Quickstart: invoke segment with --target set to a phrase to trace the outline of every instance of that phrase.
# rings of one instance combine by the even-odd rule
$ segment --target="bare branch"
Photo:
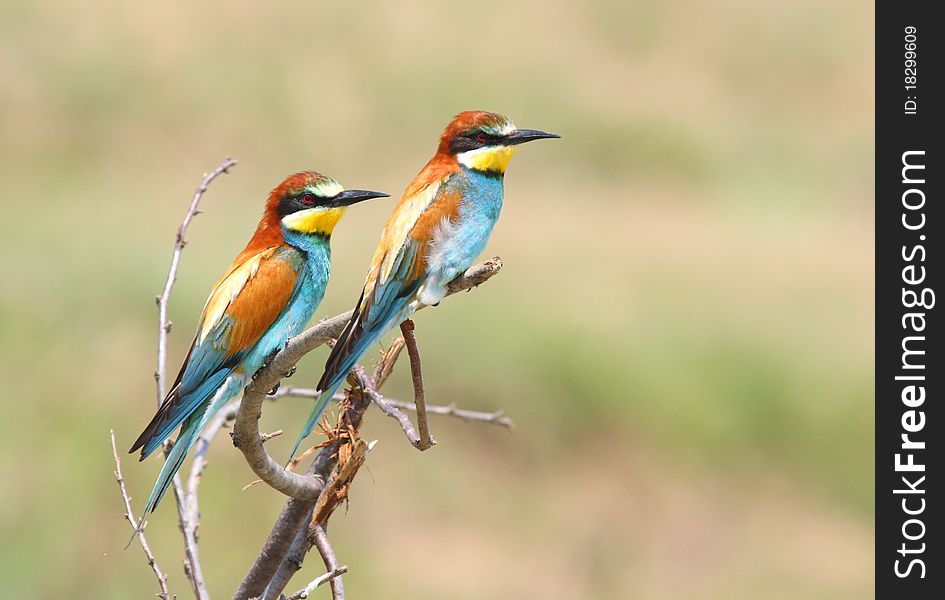
[[[329,572],[333,572],[340,568],[334,551],[328,539],[327,533],[324,527],[317,523],[311,528],[309,538],[318,550],[322,558],[326,568]],[[330,579],[333,600],[344,600],[345,594],[342,579],[338,577]]]
[[[160,406],[166,395],[167,339],[171,324],[167,316],[168,302],[176,280],[182,252],[186,243],[185,234],[192,220],[199,212],[199,203],[209,186],[215,179],[238,162],[228,157],[213,170],[205,175],[195,190],[192,200],[177,231],[170,267],[161,295],[157,297],[158,319],[157,367],[155,372],[157,405]],[[199,600],[209,600],[209,595],[207,591],[200,564],[196,533],[198,519],[196,496],[191,500],[185,492],[178,474],[171,481],[178,513],[180,527],[184,537],[185,555],[184,568],[195,596]],[[170,442],[164,441],[163,450],[166,459],[170,449]],[[201,464],[197,474],[197,480],[203,468]]]
[[[336,507],[347,498],[348,491],[356,474],[364,463],[367,455],[376,446],[376,440],[368,444],[359,439],[352,443],[350,439],[339,447],[339,455],[350,454],[336,474],[331,478],[317,501],[310,518],[311,526],[300,530],[287,555],[273,577],[260,600],[274,600],[291,578],[301,567],[307,554],[316,542],[317,531],[324,535],[327,528],[327,522]],[[336,571],[337,563],[329,546],[325,546],[330,551],[330,555],[322,554],[326,567],[330,573]],[[333,586],[333,597],[344,597],[340,579]],[[314,587],[312,582],[306,588],[310,594]],[[329,562],[326,556],[330,556],[333,562]],[[323,543],[327,544],[327,536]],[[297,597],[300,592],[292,597]]]
[[[492,424],[509,429],[514,429],[514,421],[506,415],[503,410],[492,412],[478,411],[459,408],[453,404],[447,405],[435,405],[427,404],[426,409],[429,414],[455,417],[465,421]],[[391,414],[391,409],[403,411],[415,411],[417,407],[414,403],[396,400],[382,395],[380,404],[373,396],[372,399],[384,413],[401,422],[401,415]],[[312,388],[289,386],[282,386],[275,397],[294,397],[317,398],[317,392]],[[332,400],[339,401],[343,398],[343,394],[337,394]],[[408,438],[413,445],[412,436],[408,432]]]
[[[114,431],[109,429],[109,433],[115,466],[114,472],[124,504],[125,510],[124,516],[129,522],[134,531],[138,531],[138,523],[134,517],[130,499],[127,493],[121,469],[120,459],[117,451]],[[137,536],[148,563],[158,582],[160,591],[157,595],[164,600],[172,600],[167,584],[167,576],[159,567],[149,546],[142,527]]]
[[[307,533],[316,502],[291,498],[287,503],[264,545],[262,550],[234,596],[234,600],[244,600],[258,597],[268,600],[278,597],[293,575],[300,569],[306,555],[313,543]],[[365,412],[371,403],[370,398],[359,387],[350,387],[343,398],[340,422],[328,442],[319,448],[307,473],[319,475],[323,481],[328,479],[338,461],[343,446],[351,444],[350,432],[357,432]],[[375,383],[383,383],[386,373],[390,372],[403,347],[396,344],[391,345],[381,358]]]
[[[199,556],[199,552],[197,540],[197,523],[190,518],[189,502],[179,476],[175,475],[172,484],[178,515],[179,527],[183,535],[185,552],[184,567],[185,574],[190,582],[196,600],[209,600],[209,596],[203,576]],[[169,447],[165,443],[165,456]]]
[[[348,568],[345,564],[333,569],[313,580],[304,588],[286,598],[286,600],[302,600],[308,598],[311,593],[313,593],[316,588],[329,581],[339,577],[339,576],[348,572]],[[344,598],[343,593],[339,596],[333,593],[333,599]]]
[[[503,410],[492,412],[477,411],[459,408],[452,404],[447,406],[437,405],[427,405],[426,409],[429,414],[449,416],[455,417],[468,422],[478,422],[497,425],[510,430],[514,429],[514,423],[512,419],[506,416]],[[385,398],[385,401],[394,408],[402,410],[416,410],[415,404],[407,402],[394,400]]]
[[[291,577],[301,566],[305,554],[310,546],[306,541],[306,533],[317,499],[306,500],[290,498],[283,509],[262,549],[234,595],[233,600],[248,600],[252,598],[277,598]],[[312,463],[306,471],[306,476],[314,478],[322,488],[322,482],[328,480],[337,463],[342,438],[336,437],[319,448]],[[357,429],[360,425],[364,412],[370,405],[369,399],[351,394],[351,399],[342,415],[343,425]]]
[[[281,436],[285,432],[281,429],[268,433],[261,434],[261,439],[264,443],[275,437]]]
[[[277,353],[266,367],[257,372],[254,381],[245,389],[233,432],[234,445],[242,451],[248,463],[258,477],[275,489],[289,496],[305,500],[314,500],[322,490],[324,478],[301,475],[287,471],[268,454],[263,445],[258,426],[262,405],[268,393],[295,365],[302,356],[329,340],[338,336],[350,317],[350,312],[321,321],[298,336],[290,340],[284,349]],[[448,285],[449,294],[472,288],[486,281],[501,269],[501,260],[494,258],[474,266]]]
[[[408,319],[399,325],[406,345],[410,362],[412,381],[414,391],[417,416],[417,428],[419,432],[419,443],[416,447],[422,452],[436,444],[430,433],[427,420],[424,388],[419,350],[414,333],[415,326],[412,320]]]
[[[211,172],[205,174],[195,191],[191,202],[177,231],[170,267],[161,295],[156,299],[159,313],[159,329],[157,365],[155,376],[157,383],[157,403],[159,407],[166,394],[166,376],[167,338],[171,325],[167,317],[167,308],[169,299],[176,280],[182,251],[186,243],[185,234],[192,220],[198,213],[199,202],[213,180],[238,163],[236,160],[228,157]]]
[[[261,550],[233,596],[233,600],[247,600],[261,597],[289,552],[296,538],[306,530],[315,501],[300,500],[295,498],[290,498],[277,519]],[[322,472],[323,468],[319,464],[319,459],[329,454],[320,452],[309,469],[310,473]],[[285,581],[299,569],[292,565],[287,567],[292,569]]]
[[[276,393],[271,395],[270,399],[277,399],[283,397],[305,397],[314,399],[319,396],[318,392],[313,388],[294,386],[280,386]],[[346,394],[339,392],[332,397],[332,401],[339,402],[343,400]]]
[[[384,414],[398,421],[404,433],[411,445],[422,451],[422,439],[415,429],[409,418],[402,412],[390,404],[378,391],[362,366],[356,365],[352,371],[365,392]]]

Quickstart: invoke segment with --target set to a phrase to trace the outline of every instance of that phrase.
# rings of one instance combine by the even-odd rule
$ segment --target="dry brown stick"
[[[315,499],[321,491],[324,479],[287,471],[269,455],[263,444],[258,425],[262,406],[268,394],[302,357],[315,348],[340,334],[351,315],[350,311],[318,323],[289,341],[286,346],[273,357],[266,366],[258,371],[252,383],[245,389],[233,431],[234,446],[238,447],[257,476],[273,488],[289,496],[305,500]],[[501,269],[501,260],[494,258],[472,267],[448,285],[448,294],[470,289],[486,281]]]
[[[427,419],[424,388],[419,350],[414,333],[415,326],[412,320],[408,319],[399,324],[407,348],[411,370],[412,381],[414,390],[417,419],[417,427],[420,439],[417,448],[422,451],[426,450],[436,444],[430,433]]]
[[[404,339],[401,336],[393,340],[391,344],[385,352],[381,361],[379,361],[372,378],[377,389],[383,386],[391,374],[398,358],[405,345]]]
[[[125,510],[124,517],[128,520],[134,531],[138,531],[138,523],[134,517],[130,499],[127,493],[121,469],[120,459],[117,451],[114,431],[109,429],[109,433],[115,466],[114,472],[124,504]],[[142,529],[137,536],[141,547],[146,557],[148,564],[152,570],[158,582],[160,591],[157,595],[164,600],[172,600],[167,584],[167,575],[161,570],[156,561]]]
[[[337,474],[328,483],[316,503],[311,521],[315,523],[326,522],[337,506],[347,495],[347,490],[358,471],[364,463],[369,452],[373,449],[377,442],[376,440],[369,443],[359,439],[355,444],[351,455]]]
[[[159,324],[157,351],[157,367],[154,375],[156,383],[156,399],[159,407],[163,401],[166,393],[167,339],[171,326],[167,316],[167,309],[171,293],[176,280],[182,252],[186,242],[185,234],[192,220],[199,212],[199,203],[211,183],[238,162],[228,157],[213,170],[205,174],[195,191],[187,211],[177,231],[170,267],[161,295],[156,298]],[[197,523],[191,520],[193,513],[189,507],[190,503],[185,492],[179,475],[175,475],[172,484],[178,515],[180,528],[184,538],[185,555],[184,568],[195,596],[199,600],[209,600],[209,596],[203,576],[199,558],[196,533]],[[170,442],[164,441],[163,451],[165,460],[170,450]]]

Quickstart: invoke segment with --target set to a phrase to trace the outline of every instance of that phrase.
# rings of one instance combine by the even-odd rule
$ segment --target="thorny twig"
[[[133,515],[130,498],[127,493],[121,469],[120,459],[117,451],[114,430],[109,430],[110,439],[115,466],[115,475],[125,507],[125,517],[129,522],[133,530],[138,531],[138,523]],[[157,595],[164,600],[172,600],[167,584],[167,575],[161,570],[156,561],[142,529],[137,536],[141,547],[146,557],[147,562],[157,579],[160,591]]]

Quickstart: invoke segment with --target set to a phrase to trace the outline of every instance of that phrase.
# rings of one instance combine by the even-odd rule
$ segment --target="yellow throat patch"
[[[462,153],[457,156],[459,162],[469,168],[480,171],[505,173],[508,164],[516,149],[514,146],[489,146],[467,151]]]
[[[299,211],[283,217],[282,224],[288,229],[307,234],[319,234],[330,235],[345,212],[346,207],[320,208],[316,207]]]

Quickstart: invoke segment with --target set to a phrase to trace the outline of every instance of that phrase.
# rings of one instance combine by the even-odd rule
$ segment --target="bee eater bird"
[[[363,353],[390,329],[404,321],[421,306],[438,304],[445,294],[448,283],[469,268],[485,247],[502,207],[504,173],[517,145],[535,140],[561,136],[537,130],[519,129],[506,116],[482,111],[466,111],[457,115],[442,133],[437,152],[409,185],[386,223],[352,317],[333,347],[318,385],[319,397],[292,454],[296,452],[302,439],[310,433],[332,397]]]
[[[346,190],[333,179],[312,171],[293,174],[270,193],[261,219],[252,238],[211,291],[200,318],[197,333],[175,381],[157,412],[129,451],[141,450],[141,461],[149,456],[180,426],[180,432],[152,490],[144,514],[155,509],[200,432],[226,402],[241,392],[268,357],[283,347],[289,338],[301,332],[322,300],[330,275],[330,235],[350,204],[389,194],[360,190]]]

